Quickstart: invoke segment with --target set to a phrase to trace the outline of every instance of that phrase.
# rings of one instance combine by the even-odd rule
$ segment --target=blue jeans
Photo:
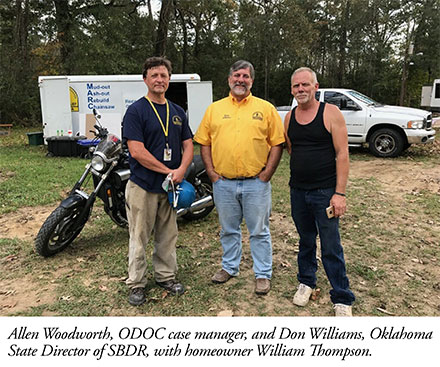
[[[327,218],[326,209],[329,205],[330,200],[335,191],[334,187],[329,189],[304,190],[296,189],[291,189],[291,212],[300,238],[298,260],[298,281],[314,289],[316,285],[317,258],[316,257],[316,240],[318,233],[320,238],[322,261],[327,276],[333,289],[329,292],[333,303],[339,303],[350,305],[354,302],[355,297],[349,288],[349,281],[346,273],[346,269],[343,251],[341,244],[339,232],[339,218]]]
[[[242,252],[242,241],[241,224],[244,217],[250,236],[250,247],[253,260],[253,268],[256,278],[265,278],[270,279],[272,274],[272,247],[269,226],[269,218],[271,210],[271,182],[264,182],[257,178],[253,179],[237,180],[220,179],[214,183],[214,199],[221,226],[220,240],[223,248],[222,268],[233,276],[238,275]]]

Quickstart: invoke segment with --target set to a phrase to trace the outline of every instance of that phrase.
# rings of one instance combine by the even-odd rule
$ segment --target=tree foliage
[[[440,22],[440,0],[140,0],[0,0],[0,119],[4,122],[30,124],[41,119],[37,79],[39,75],[110,74],[139,74],[144,58],[154,55],[166,55],[173,63],[174,73],[197,73],[205,80],[212,80],[216,99],[228,94],[227,77],[229,66],[238,59],[247,59],[254,64],[256,71],[253,93],[278,105],[290,104],[290,74],[299,66],[309,66],[316,70],[321,86],[354,88],[384,103],[419,106],[421,87],[440,77]],[[160,6],[159,10],[153,11],[155,4]]]

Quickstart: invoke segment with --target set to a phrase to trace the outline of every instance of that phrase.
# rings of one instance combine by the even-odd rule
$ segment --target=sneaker
[[[145,293],[144,292],[144,288],[138,287],[136,288],[132,288],[130,291],[129,299],[129,303],[134,306],[138,306],[142,304],[146,301]]]
[[[160,282],[156,281],[156,284],[165,289],[173,295],[182,295],[185,291],[184,286],[180,283],[178,282],[174,279],[163,282]]]
[[[271,286],[270,280],[265,278],[257,278],[256,280],[255,289],[255,293],[259,295],[263,295],[267,294],[270,290]]]
[[[216,273],[212,278],[211,281],[218,284],[227,282],[232,276],[227,272],[223,269],[222,269]]]
[[[339,304],[334,304],[335,316],[340,317],[351,317],[352,315],[352,306],[338,303]]]
[[[313,290],[312,288],[304,284],[300,283],[298,287],[298,289],[294,296],[293,301],[294,304],[301,307],[306,306],[309,300]]]

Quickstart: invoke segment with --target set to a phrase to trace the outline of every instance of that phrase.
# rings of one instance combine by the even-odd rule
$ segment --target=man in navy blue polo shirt
[[[160,57],[151,57],[146,60],[143,69],[143,77],[148,89],[147,95],[139,99],[128,108],[123,120],[123,136],[127,141],[130,154],[130,167],[131,175],[126,190],[126,202],[129,227],[129,255],[128,278],[126,282],[130,289],[129,303],[133,305],[140,305],[145,302],[144,289],[147,283],[146,246],[154,229],[154,249],[152,262],[156,283],[173,294],[182,294],[185,288],[176,281],[177,266],[176,257],[177,225],[175,212],[168,202],[168,197],[162,187],[162,182],[171,172],[173,183],[180,183],[193,157],[192,133],[183,109],[164,97],[168,88],[172,69],[170,61]]]

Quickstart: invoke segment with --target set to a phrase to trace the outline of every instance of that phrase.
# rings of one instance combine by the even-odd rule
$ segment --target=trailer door
[[[39,83],[40,91],[41,104],[44,138],[59,135],[67,135],[68,130],[72,130],[72,122],[69,87],[69,81],[67,77],[59,76],[61,77],[41,78]]]
[[[190,127],[194,135],[197,130],[207,108],[212,102],[213,99],[212,94],[212,81],[204,81],[202,82],[187,82],[188,110],[188,118]]]
[[[435,109],[436,111],[439,110],[440,106],[440,79],[436,79],[434,82],[432,94],[432,97],[430,107]]]

